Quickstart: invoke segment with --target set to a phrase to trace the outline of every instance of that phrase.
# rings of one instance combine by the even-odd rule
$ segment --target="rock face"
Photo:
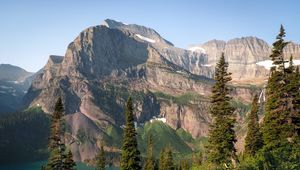
[[[212,66],[213,69],[216,63],[223,52],[229,64],[229,70],[232,74],[233,81],[241,84],[245,84],[249,83],[254,84],[262,84],[267,77],[269,71],[262,66],[256,63],[263,61],[270,60],[269,56],[271,52],[271,47],[264,41],[255,37],[244,37],[240,38],[237,38],[230,40],[227,42],[219,40],[212,40],[200,45],[190,47],[190,49],[199,52],[206,53],[207,57],[207,64]],[[294,55],[294,59],[300,59],[300,45],[293,43],[287,45],[284,51],[286,60],[289,60],[290,55]],[[211,77],[212,73],[205,76]]]
[[[133,24],[128,25],[123,23],[111,20],[105,20],[102,25],[88,28],[80,33],[76,39],[69,44],[65,56],[50,56],[48,61],[43,70],[36,74],[31,86],[25,97],[25,102],[28,107],[40,107],[47,113],[53,112],[55,102],[58,97],[62,97],[65,107],[67,130],[65,140],[71,147],[76,159],[81,161],[92,159],[102,140],[112,149],[118,146],[109,140],[114,137],[111,129],[120,129],[124,124],[124,112],[123,107],[129,95],[133,97],[137,125],[141,126],[154,117],[161,117],[166,119],[166,124],[175,129],[181,128],[190,133],[194,137],[206,136],[208,132],[208,125],[211,120],[208,114],[210,89],[213,83],[212,76],[215,63],[223,51],[228,57],[229,64],[233,66],[231,70],[235,73],[234,78],[240,80],[244,79],[241,75],[259,76],[267,73],[260,70],[265,68],[256,65],[257,61],[264,60],[270,49],[263,41],[253,37],[232,40],[228,42],[214,40],[202,45],[200,51],[194,51],[177,48],[152,29]],[[237,103],[238,113],[243,112],[244,105],[240,102],[249,103],[257,89],[247,86],[235,86],[232,92],[234,99]],[[295,52],[297,48],[291,47]]]
[[[19,67],[7,64],[0,64],[0,114],[3,113],[13,112],[18,110],[22,108],[22,100],[23,96],[27,93],[27,89],[28,89],[31,83],[31,77],[33,74]]]

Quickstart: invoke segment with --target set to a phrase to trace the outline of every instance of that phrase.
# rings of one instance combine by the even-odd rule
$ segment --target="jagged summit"
[[[53,63],[57,64],[62,62],[63,60],[63,56],[54,55],[50,55],[49,57],[49,61],[51,61]]]
[[[128,24],[110,19],[107,19],[103,21],[101,25],[105,26],[112,29],[117,29],[130,31],[132,33],[138,38],[139,38],[142,40],[152,43],[164,44],[165,45],[173,46],[174,45],[170,42],[161,37],[154,29],[148,28],[144,26],[133,24]]]

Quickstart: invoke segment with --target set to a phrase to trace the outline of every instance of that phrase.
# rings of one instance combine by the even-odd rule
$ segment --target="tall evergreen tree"
[[[164,170],[165,166],[165,161],[166,149],[164,148],[163,147],[160,153],[159,166],[159,170]]]
[[[174,170],[175,168],[175,166],[173,162],[173,154],[171,148],[168,148],[166,152],[165,159],[165,170]]]
[[[48,146],[50,153],[47,166],[46,168],[50,170],[54,169],[56,170],[60,170],[64,169],[64,161],[66,157],[65,150],[65,146],[61,139],[62,132],[61,128],[62,124],[62,120],[64,109],[61,98],[59,97],[55,105],[54,113],[51,116],[51,124],[50,126],[51,130],[49,140],[49,146]]]
[[[230,103],[231,98],[229,95],[230,90],[227,84],[231,79],[231,73],[228,73],[228,63],[224,62],[226,61],[223,53],[215,69],[215,73],[214,80],[215,78],[215,83],[212,89],[211,104],[210,113],[213,119],[210,128],[208,139],[207,152],[208,150],[208,160],[215,166],[219,168],[227,168],[235,166],[236,156],[236,150],[234,146],[236,139],[234,129],[235,120],[234,109]]]
[[[287,87],[286,71],[284,68],[285,61],[283,55],[283,49],[288,43],[284,41],[285,33],[283,26],[281,26],[280,31],[277,37],[277,41],[273,43],[273,48],[272,53],[270,56],[273,62],[273,67],[271,68],[270,75],[266,89],[266,94],[267,98],[265,108],[265,114],[263,128],[263,134],[264,142],[269,149],[276,148],[280,145],[284,144],[286,142],[287,136],[290,132],[290,128],[288,124],[288,118],[289,114],[287,108],[287,101],[288,95],[286,85]]]
[[[247,135],[245,139],[245,153],[251,156],[254,156],[258,150],[259,151],[262,148],[263,144],[262,134],[261,134],[259,126],[258,117],[258,112],[259,108],[258,101],[258,97],[259,96],[255,95],[252,103],[252,107],[251,111],[248,116],[248,123],[247,128],[248,130]]]
[[[159,170],[174,170],[175,168],[175,164],[174,166],[172,152],[170,148],[163,148],[160,154],[159,166]]]
[[[143,169],[146,170],[154,170],[155,168],[155,160],[153,154],[153,141],[152,134],[149,134],[147,148],[147,155]]]
[[[190,165],[188,161],[189,160],[182,160],[180,161],[180,165],[179,169],[182,170],[189,170],[190,169]]]
[[[300,135],[300,95],[299,91],[300,87],[300,77],[299,70],[298,66],[295,70],[295,66],[293,64],[293,58],[291,55],[289,63],[289,66],[286,70],[286,86],[285,86],[287,106],[286,106],[289,113],[289,119],[288,121],[291,126],[291,130],[289,136],[290,138],[294,139],[299,137]]]
[[[125,124],[123,142],[122,148],[121,167],[120,165],[121,170],[137,170],[141,169],[140,162],[140,153],[138,149],[138,145],[136,137],[137,134],[135,129],[133,111],[133,106],[131,97],[129,97],[126,105],[125,112],[125,118],[126,120]]]
[[[100,149],[100,150],[96,157],[97,161],[96,168],[96,170],[105,170],[105,154],[104,149],[102,143]]]
[[[73,156],[71,150],[69,150],[66,155],[66,158],[64,162],[64,170],[76,170],[76,164],[73,159]]]
[[[264,166],[270,169],[300,169],[300,153],[299,148],[300,144],[298,139],[297,130],[297,122],[299,115],[299,105],[300,101],[299,94],[299,72],[294,71],[293,61],[291,56],[289,67],[285,69],[284,65],[287,61],[284,60],[283,51],[284,47],[289,43],[284,41],[285,33],[283,26],[281,26],[280,31],[276,39],[277,39],[273,44],[272,54],[270,56],[273,62],[274,67],[271,68],[270,75],[266,89],[266,94],[267,98],[265,106],[265,115],[262,128],[264,144],[263,150]]]

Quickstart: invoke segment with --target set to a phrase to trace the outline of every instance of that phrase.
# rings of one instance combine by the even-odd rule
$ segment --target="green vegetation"
[[[77,169],[74,167],[76,167],[76,163],[74,162],[73,157],[71,150],[69,150],[66,155],[66,157],[64,163],[64,169],[67,170],[73,170]]]
[[[96,170],[105,170],[105,165],[106,161],[105,158],[105,154],[103,146],[103,144],[101,144],[100,150],[96,157],[97,162],[96,165]]]
[[[300,143],[299,138],[299,126],[300,110],[299,105],[300,101],[299,86],[300,88],[299,73],[295,71],[291,59],[290,66],[286,69],[284,66],[285,61],[283,57],[283,48],[289,43],[284,41],[285,33],[283,26],[281,26],[280,31],[276,39],[277,39],[273,44],[273,50],[270,56],[275,66],[271,68],[270,72],[271,76],[269,78],[266,90],[267,99],[265,109],[265,114],[262,131],[263,132],[264,146],[262,152],[262,158],[267,167],[275,167],[279,169],[300,169],[299,159],[300,161],[300,152],[299,147]]]
[[[129,97],[126,105],[125,114],[126,121],[125,124],[123,140],[122,149],[122,153],[120,166],[121,170],[137,170],[141,169],[140,161],[140,151],[138,150],[137,135],[134,124],[133,109],[133,105],[131,97]]]
[[[191,134],[185,131],[184,129],[180,128],[176,130],[177,135],[183,140],[183,141],[188,142],[190,143],[194,141],[194,139]]]
[[[49,134],[49,116],[47,115],[39,109],[32,109],[22,112],[13,113],[2,115],[0,121],[0,164],[13,162],[30,161],[36,161],[45,159],[47,156],[47,146]]]
[[[113,125],[109,125],[106,129],[105,131],[107,135],[108,136],[104,136],[105,143],[109,144],[110,146],[121,147],[122,143],[123,130],[119,127]]]
[[[263,142],[262,135],[259,128],[258,115],[259,108],[258,101],[258,97],[256,94],[255,96],[252,103],[252,108],[247,120],[248,122],[247,128],[248,130],[247,135],[245,139],[245,154],[247,154],[251,156],[254,156],[258,150],[260,150],[263,145]]]
[[[178,96],[174,96],[161,92],[157,91],[159,92],[154,92],[154,95],[159,99],[166,101],[171,101],[180,105],[185,105],[189,104],[194,101],[199,101],[199,100],[203,101],[208,101],[208,99],[206,97],[199,94],[193,93],[186,93]]]
[[[273,44],[272,54],[270,56],[273,62],[273,66],[270,71],[270,75],[266,89],[266,93],[267,99],[265,105],[265,115],[261,129],[263,138],[263,145],[261,149],[254,142],[259,138],[259,134],[254,134],[258,132],[257,125],[257,121],[253,121],[253,120],[258,118],[252,118],[252,125],[249,124],[249,132],[252,137],[249,136],[246,142],[246,148],[248,154],[242,155],[241,162],[238,169],[255,169],[296,170],[300,169],[300,135],[299,131],[300,119],[300,95],[299,91],[300,85],[300,77],[299,70],[294,68],[292,56],[290,59],[289,67],[287,68],[284,66],[286,62],[283,56],[283,49],[289,43],[284,41],[285,33],[283,26],[281,26],[280,31],[276,39],[277,39]],[[253,108],[257,107],[254,103]],[[254,117],[255,115],[250,116]]]
[[[153,153],[153,139],[151,134],[149,134],[147,145],[147,151],[146,155],[147,154],[145,162],[143,168],[143,170],[154,170],[155,168],[155,159]]]
[[[159,170],[175,170],[175,166],[173,162],[173,157],[172,153],[173,155],[171,148],[167,147],[168,148],[164,148],[161,150],[159,162]]]
[[[179,135],[177,135],[176,131],[169,126],[164,123],[160,121],[155,121],[152,123],[148,122],[142,127],[138,128],[138,135],[141,142],[139,142],[139,146],[141,151],[146,151],[146,146],[145,144],[149,135],[152,134],[154,141],[153,139],[154,145],[153,143],[154,151],[154,158],[158,158],[160,151],[164,148],[168,146],[168,147],[172,148],[176,155],[177,154],[181,153],[182,154],[189,154],[193,151],[191,149],[184,141]]]
[[[241,117],[245,117],[247,112],[250,110],[251,106],[251,104],[246,104],[240,101],[236,100],[231,100],[230,102],[232,106],[233,107],[235,108],[235,112],[237,112]]]
[[[61,98],[58,98],[57,103],[56,101],[54,112],[51,116],[50,133],[49,142],[48,146],[50,154],[48,160],[47,165],[46,167],[42,167],[42,169],[53,170],[53,169],[58,170],[71,170],[75,169],[76,165],[77,164],[73,161],[73,157],[71,151],[67,152],[66,151],[66,147],[62,140],[61,141],[61,137],[63,134],[62,127],[62,123],[64,108]]]
[[[223,169],[234,168],[236,159],[236,152],[234,144],[236,141],[234,129],[235,119],[233,106],[230,103],[231,97],[229,97],[229,89],[227,83],[231,80],[230,73],[227,72],[228,67],[228,63],[225,62],[225,57],[223,53],[220,59],[215,70],[215,80],[216,82],[212,89],[211,106],[210,113],[213,119],[210,129],[207,148],[208,154],[208,160],[211,164],[217,168]]]

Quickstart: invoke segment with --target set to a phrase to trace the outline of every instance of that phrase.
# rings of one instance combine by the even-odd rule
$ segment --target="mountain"
[[[229,70],[232,74],[233,81],[240,84],[247,84],[247,83],[259,85],[263,84],[268,76],[269,70],[271,63],[269,56],[271,53],[271,47],[264,40],[254,37],[244,37],[232,39],[226,42],[221,40],[212,40],[202,44],[198,45],[190,46],[189,50],[194,51],[200,53],[205,53],[207,57],[207,62],[206,64],[214,68],[216,62],[221,54],[224,53],[227,61],[229,62]],[[300,64],[298,62],[300,58],[300,45],[291,42],[285,47],[284,54],[287,61],[292,54],[296,62],[294,64]],[[205,75],[209,77],[211,75]]]
[[[199,139],[207,136],[209,124],[211,119],[208,113],[210,90],[213,84],[214,66],[223,51],[226,55],[230,70],[233,74],[232,94],[238,120],[238,134],[243,132],[244,115],[248,112],[250,103],[254,94],[261,92],[263,80],[267,77],[268,71],[264,66],[260,66],[258,62],[265,62],[270,52],[270,46],[262,40],[254,37],[239,38],[228,41],[213,40],[198,46],[194,46],[188,50],[175,47],[173,44],[163,38],[153,29],[133,24],[129,24],[107,19],[101,25],[89,27],[81,32],[69,45],[64,56],[50,56],[45,66],[35,75],[31,85],[24,98],[25,105],[30,108],[40,108],[48,114],[53,112],[55,102],[60,95],[65,106],[66,123],[65,141],[71,149],[76,161],[83,161],[92,160],[97,152],[101,142],[111,151],[119,154],[122,130],[124,123],[124,111],[123,107],[128,96],[132,96],[134,101],[135,115],[137,128],[144,129],[153,129],[154,133],[161,133],[156,129],[163,128],[166,135],[175,140],[174,143],[186,143],[184,151],[187,152],[196,147],[170,132],[170,129],[183,131],[182,133],[195,139]],[[299,51],[299,46],[293,44],[286,48],[288,54],[292,54],[298,57]],[[159,125],[149,126],[149,121],[160,121],[164,126]],[[158,141],[165,136],[158,134]]]
[[[120,140],[109,129],[117,133],[124,124],[124,104],[129,95],[133,96],[137,127],[142,127],[152,119],[163,119],[166,125],[174,129],[182,129],[195,138],[207,136],[210,118],[208,114],[210,89],[213,83],[212,77],[213,71],[211,67],[207,65],[208,61],[207,54],[178,48],[168,41],[164,39],[153,29],[133,24],[128,25],[123,23],[111,20],[105,20],[102,25],[90,27],[81,32],[68,46],[65,56],[50,56],[47,63],[41,72],[37,73],[23,101],[31,108],[41,107],[43,111],[49,113],[53,112],[55,100],[61,95],[65,106],[66,118],[66,134],[65,140],[72,150],[77,161],[93,160],[102,140],[107,147],[118,152]],[[236,105],[241,115],[246,111],[243,102],[247,104],[251,100],[253,93],[258,90],[250,86],[233,86],[232,94],[235,99]]]
[[[19,67],[7,64],[0,64],[0,105],[1,111],[0,109],[0,114],[3,113],[13,112],[21,108],[23,96],[27,93],[27,90],[31,84],[31,77],[33,74]]]
[[[27,78],[33,74],[19,67],[8,64],[0,64],[0,80],[12,81],[16,81],[21,82],[25,81],[26,79]]]

